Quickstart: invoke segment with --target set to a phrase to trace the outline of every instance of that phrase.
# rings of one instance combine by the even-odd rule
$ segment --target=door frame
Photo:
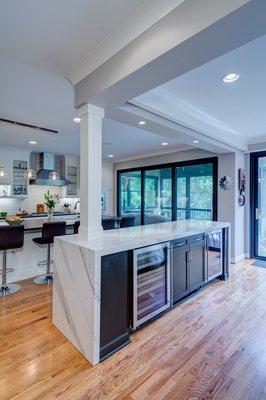
[[[258,205],[258,161],[260,157],[266,157],[266,151],[261,151],[259,152],[255,152],[250,154],[250,257],[263,260],[266,260],[266,256],[264,257],[258,255],[258,225],[256,222],[256,209]]]

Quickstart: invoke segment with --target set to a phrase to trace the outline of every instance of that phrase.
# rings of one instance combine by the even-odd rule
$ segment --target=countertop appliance
[[[150,246],[135,250],[133,254],[133,329],[136,329],[137,327],[170,307],[171,303],[170,298],[170,242],[166,242],[161,244]]]

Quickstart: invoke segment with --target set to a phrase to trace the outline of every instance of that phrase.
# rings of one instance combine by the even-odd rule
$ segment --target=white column
[[[79,232],[81,236],[90,237],[94,237],[102,234],[101,216],[102,218],[101,201],[102,163],[102,120],[104,116],[104,110],[96,106],[89,104],[87,104],[79,109],[78,115],[81,119],[80,126],[80,206],[81,224]]]

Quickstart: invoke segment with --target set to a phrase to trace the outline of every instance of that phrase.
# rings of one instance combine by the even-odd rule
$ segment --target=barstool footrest
[[[47,260],[43,260],[41,261],[40,261],[36,264],[39,266],[47,266]],[[54,262],[53,260],[50,260],[50,265],[55,263]]]
[[[34,279],[34,283],[38,285],[48,285],[53,283],[53,276],[51,275],[41,275],[43,276],[38,276],[38,277]]]
[[[2,286],[0,289],[0,297],[5,297],[13,294],[21,290],[21,286],[16,284],[11,284],[11,283],[6,286]]]
[[[14,271],[15,269],[11,267],[7,267],[6,271],[7,269],[7,273],[15,272]],[[0,275],[2,275],[3,269],[0,269]]]

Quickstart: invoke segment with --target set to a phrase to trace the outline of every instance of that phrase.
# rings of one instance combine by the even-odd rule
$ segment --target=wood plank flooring
[[[52,287],[42,287],[34,285],[31,280],[23,282],[23,291],[8,298],[0,299],[0,400],[43,400],[47,399],[84,400],[90,399],[97,400],[125,399],[132,400],[187,400],[206,399],[219,400],[266,400],[266,269],[251,266],[250,260],[231,266],[231,276],[229,281],[215,283],[133,335],[131,344],[104,362],[93,368],[56,329],[51,322],[51,303]]]

